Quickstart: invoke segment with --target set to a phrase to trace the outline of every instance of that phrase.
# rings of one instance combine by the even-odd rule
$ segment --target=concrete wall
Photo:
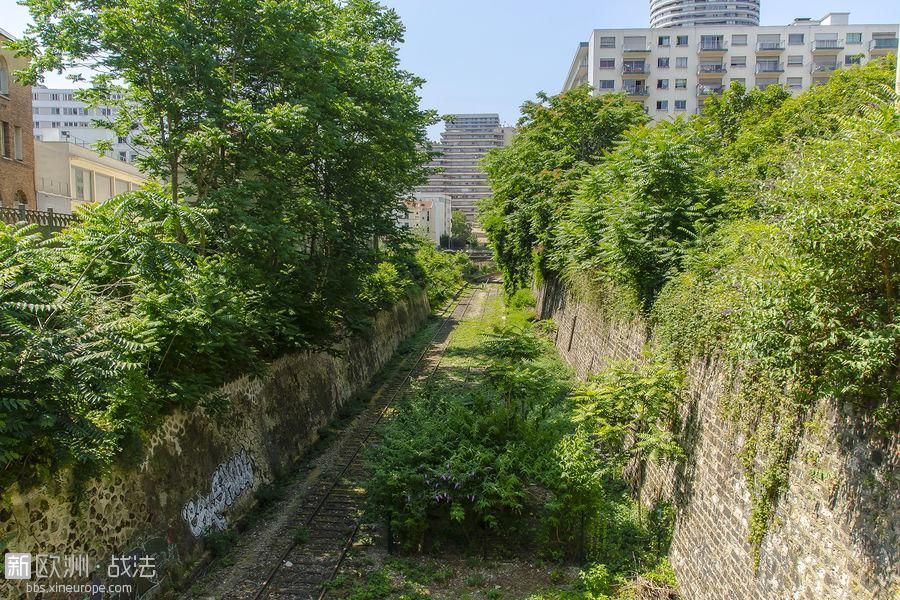
[[[203,549],[200,541],[211,532],[232,523],[254,505],[254,490],[297,461],[316,438],[318,429],[330,421],[344,402],[365,388],[374,374],[386,363],[402,340],[417,330],[431,312],[424,294],[415,294],[377,317],[371,335],[348,340],[339,346],[340,354],[306,353],[286,356],[275,362],[265,378],[242,377],[222,387],[221,391],[231,402],[224,414],[212,415],[201,409],[171,414],[147,443],[137,467],[115,469],[108,477],[90,482],[80,495],[67,491],[65,478],[57,485],[27,491],[7,490],[0,506],[0,540],[8,539],[8,551],[61,556],[87,554],[93,565],[128,552],[154,556],[161,569],[153,581],[139,581],[146,588],[157,584],[164,571],[162,566],[198,556]],[[17,589],[9,582],[0,580],[0,597],[14,597]],[[65,579],[67,583],[77,583],[78,577]]]
[[[742,599],[889,599],[900,597],[900,521],[898,517],[900,444],[896,435],[890,440],[880,440],[870,432],[867,419],[848,408],[823,402],[810,417],[821,425],[809,427],[791,465],[789,490],[780,502],[774,522],[762,546],[759,571],[754,572],[748,536],[750,496],[737,454],[744,441],[729,422],[721,418],[718,408],[726,376],[723,367],[711,358],[696,358],[688,370],[688,392],[681,410],[683,428],[679,435],[689,457],[683,465],[647,466],[642,473],[641,497],[645,503],[671,498],[678,511],[670,558],[685,598],[703,600]],[[638,358],[650,332],[642,321],[618,322],[605,318],[601,311],[574,298],[561,286],[550,284],[538,292],[538,306],[543,318],[553,318],[557,325],[556,346],[581,377],[597,371],[612,359]]]

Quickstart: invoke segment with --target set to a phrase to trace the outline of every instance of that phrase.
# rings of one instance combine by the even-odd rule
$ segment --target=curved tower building
[[[650,0],[650,24],[651,28],[687,27],[716,25],[759,26],[760,0],[726,0],[722,1],[706,0]]]

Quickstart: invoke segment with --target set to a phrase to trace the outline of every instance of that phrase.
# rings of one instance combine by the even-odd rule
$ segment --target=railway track
[[[333,469],[321,473],[309,491],[300,510],[293,515],[287,529],[296,533],[286,549],[272,549],[278,560],[254,593],[242,593],[226,596],[230,598],[320,600],[327,594],[327,584],[336,574],[359,529],[365,499],[363,490],[357,485],[366,478],[361,453],[372,438],[376,428],[392,404],[405,393],[425,365],[434,364],[423,377],[426,383],[431,379],[447,346],[446,342],[453,325],[465,316],[476,288],[472,285],[457,295],[440,316],[441,320],[423,351],[410,357],[399,366],[391,377],[379,390],[372,404],[340,444]]]

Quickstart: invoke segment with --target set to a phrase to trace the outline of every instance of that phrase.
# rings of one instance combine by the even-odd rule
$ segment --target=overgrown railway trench
[[[486,303],[500,293],[499,281],[488,281],[465,289],[447,306],[425,335],[425,343],[412,351],[389,372],[383,384],[375,391],[366,407],[312,463],[300,467],[309,469],[308,475],[290,485],[287,495],[265,519],[260,519],[242,535],[229,554],[212,565],[184,597],[191,598],[242,599],[288,599],[303,600],[324,598],[328,592],[327,582],[333,578],[359,530],[365,501],[363,449],[372,442],[375,429],[394,403],[411,390],[426,384],[441,367],[441,359],[458,324],[466,319],[478,319],[484,314]]]

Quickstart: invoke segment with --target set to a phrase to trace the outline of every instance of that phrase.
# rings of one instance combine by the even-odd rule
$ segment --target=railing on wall
[[[41,211],[29,209],[23,203],[17,207],[0,207],[0,221],[11,224],[22,223],[35,224],[39,226],[57,229],[61,229],[71,224],[75,219],[74,215],[54,212],[51,208],[46,211]]]

